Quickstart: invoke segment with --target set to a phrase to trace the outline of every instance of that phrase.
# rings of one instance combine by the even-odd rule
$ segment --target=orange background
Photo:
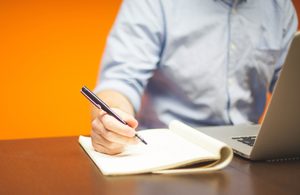
[[[0,55],[1,59],[0,84],[1,89],[0,104],[0,139],[13,139],[39,137],[49,137],[88,134],[90,129],[90,115],[89,111],[90,105],[80,93],[80,88],[84,85],[94,88],[101,57],[105,43],[106,37],[117,13],[121,0],[53,0],[49,1],[29,0],[1,0],[0,5]],[[297,5],[299,14],[300,4],[298,0]]]

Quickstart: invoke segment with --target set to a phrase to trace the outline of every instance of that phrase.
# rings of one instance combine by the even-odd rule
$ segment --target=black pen
[[[110,109],[108,105],[104,102],[97,96],[85,86],[83,86],[81,90],[81,93],[92,103],[99,109],[101,109],[105,111],[107,113],[115,118],[122,123],[126,125],[128,124],[123,120],[114,112]],[[147,142],[141,137],[137,134],[135,134],[136,137],[145,144],[147,144]]]

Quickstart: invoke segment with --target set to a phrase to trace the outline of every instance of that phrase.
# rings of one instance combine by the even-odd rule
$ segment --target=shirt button
[[[228,81],[228,85],[231,86],[234,84],[234,79],[233,78],[229,78]]]
[[[235,50],[236,49],[236,45],[233,43],[231,43],[230,46],[231,50]]]
[[[237,12],[236,8],[233,8],[232,10],[232,14],[234,14],[234,16]]]

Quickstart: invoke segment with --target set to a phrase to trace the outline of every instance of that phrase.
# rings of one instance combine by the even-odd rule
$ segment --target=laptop
[[[229,126],[207,127],[197,128],[202,132],[218,139],[230,145],[235,153],[248,159],[255,160],[295,159],[299,159],[300,155],[300,34],[298,31],[292,43],[287,57],[279,78],[275,86],[269,106],[261,125],[243,125]]]

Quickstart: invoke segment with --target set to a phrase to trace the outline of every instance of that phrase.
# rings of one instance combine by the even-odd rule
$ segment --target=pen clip
[[[94,103],[94,99],[93,101],[81,88],[81,91],[80,91],[92,104],[97,107],[97,108],[102,110],[102,109],[101,105],[100,105],[95,102]]]

